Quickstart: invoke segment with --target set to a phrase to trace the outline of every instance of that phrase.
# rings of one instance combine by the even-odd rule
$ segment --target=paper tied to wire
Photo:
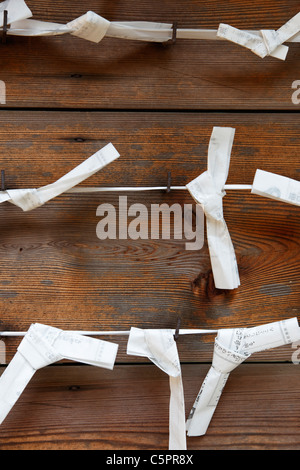
[[[15,355],[5,370],[0,378],[0,424],[1,424],[19,398],[36,371],[49,365],[64,359],[113,370],[114,365],[118,349],[118,345],[107,341],[100,340],[41,324],[36,323],[31,325],[19,346]]]
[[[219,289],[236,289],[240,284],[238,269],[234,248],[231,239],[223,214],[223,198],[226,194],[223,188],[227,179],[229,169],[231,152],[235,133],[235,129],[229,128],[214,127],[211,136],[208,151],[208,157],[207,170],[191,182],[186,185],[186,187],[196,202],[202,205],[206,218],[207,237],[210,256],[215,285]]]
[[[299,206],[300,206],[300,182],[296,180],[286,177],[258,169],[256,172],[252,187],[252,193],[269,198]]]
[[[169,375],[170,395],[169,418],[169,450],[186,450],[185,415],[185,410],[183,386],[182,382],[181,369],[176,343],[173,334],[171,330],[147,329],[131,328],[127,348],[127,354],[136,356],[147,357],[158,367],[164,372]]]
[[[271,323],[251,328],[233,329],[229,329],[219,330],[218,334],[215,341],[212,365],[203,383],[187,420],[186,427],[189,436],[199,436],[205,434],[215,411],[225,385],[231,372],[240,364],[246,360],[251,354],[268,349],[274,348],[291,343],[300,339],[300,330],[297,318],[292,318],[287,320]]]
[[[70,34],[97,43],[101,41],[105,36],[132,40],[136,40],[154,42],[165,42],[172,38],[172,24],[149,22],[140,22],[136,21],[128,22],[111,22],[105,19],[90,10],[89,12],[67,24],[67,26],[70,30]]]
[[[15,189],[3,191],[0,191],[0,203],[7,201],[19,207],[24,211],[30,211],[45,204],[46,202],[69,190],[94,174],[120,156],[114,146],[110,143],[90,157],[54,183],[35,189]]]
[[[49,36],[65,34],[70,34],[98,44],[105,37],[110,37],[141,41],[165,43],[173,39],[174,25],[169,23],[161,23],[145,21],[110,21],[91,11],[84,14],[66,24],[62,24],[31,19],[32,13],[23,0],[6,0],[0,7],[3,11],[8,9],[8,23],[10,27],[6,34],[20,36]],[[299,19],[297,15],[277,31],[270,30],[254,31],[241,31],[228,25],[220,24],[219,30],[201,29],[176,29],[176,37],[183,39],[202,39],[206,40],[225,39],[235,42],[249,48],[262,57],[270,55],[284,60],[288,49],[282,42],[300,42],[299,25]]]
[[[288,41],[293,39],[300,31],[300,13],[298,13],[284,25],[276,31],[274,30],[261,30],[258,34],[253,32],[240,30],[229,25],[221,23],[217,33],[218,37],[222,38],[242,46],[250,50],[261,58],[265,58],[267,56],[271,56],[281,60],[285,60],[289,49],[289,47],[283,44]]]
[[[64,25],[59,23],[47,22],[31,19],[32,13],[23,0],[7,0],[0,7],[4,10],[8,10],[8,24],[10,24],[9,35],[30,36],[46,36],[66,34],[70,34],[95,43],[99,43],[105,36],[135,40],[154,42],[164,42],[172,39],[172,24],[141,21],[111,22],[102,17],[94,12],[90,11]]]

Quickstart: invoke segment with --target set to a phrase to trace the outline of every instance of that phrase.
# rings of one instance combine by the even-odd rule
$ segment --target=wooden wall
[[[180,40],[169,46],[107,38],[97,45],[68,35],[58,37],[32,38],[9,37],[6,45],[0,45],[0,79],[6,83],[6,105],[0,105],[0,169],[5,169],[7,188],[39,187],[54,181],[109,142],[118,149],[120,158],[86,181],[83,186],[164,186],[170,170],[173,185],[185,185],[206,169],[208,145],[213,126],[230,126],[236,129],[228,183],[251,184],[257,168],[299,179],[299,106],[292,102],[292,83],[300,77],[300,45],[291,43],[286,62],[270,58],[262,60],[247,50],[226,41],[198,41]],[[34,321],[69,330],[127,330],[132,326],[143,328],[174,328],[180,315],[182,328],[219,328],[248,327],[297,316],[299,312],[299,211],[298,207],[255,196],[246,191],[228,191],[224,201],[224,214],[235,247],[242,285],[234,291],[221,291],[214,287],[206,239],[200,251],[186,251],[184,240],[99,240],[96,233],[98,206],[106,201],[118,207],[119,193],[65,194],[28,214],[8,203],[0,205],[1,223],[0,330],[25,331]],[[0,450],[168,449],[168,378],[146,359],[127,356],[125,336],[107,338],[120,344],[116,368],[112,371],[62,362],[38,372],[0,428]],[[188,449],[300,449],[299,367],[291,362],[295,345],[255,354],[231,374],[207,434],[202,437],[188,439]],[[141,20],[178,23],[178,27],[216,29],[221,21],[245,29],[277,29],[299,11],[299,1],[242,0],[208,2],[188,0],[97,1],[27,0],[36,19],[65,23],[91,10],[112,21]],[[180,336],[178,343],[188,412],[211,363],[214,337],[210,336]],[[126,193],[129,204],[193,203],[186,191]],[[7,364],[15,354],[20,338],[5,338]]]

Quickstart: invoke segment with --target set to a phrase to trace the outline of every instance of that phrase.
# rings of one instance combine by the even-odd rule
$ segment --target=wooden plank
[[[0,428],[0,450],[168,450],[168,420],[169,388],[167,376],[154,366],[117,366],[113,372],[87,366],[54,366],[38,371]],[[231,373],[206,435],[187,439],[188,450],[195,451],[203,449],[210,450],[282,450],[300,450],[300,436],[299,425],[300,411],[297,391],[300,385],[300,376],[296,365],[244,364]],[[183,367],[183,380],[185,393],[186,413],[188,413],[210,365],[185,365]]]
[[[291,44],[287,59],[283,62],[273,58],[262,59],[245,49],[226,41],[203,41],[178,40],[174,46],[165,46],[105,37],[100,44],[93,44],[81,39],[67,35],[62,37],[26,38],[10,37],[6,46],[2,46],[0,79],[6,83],[7,92],[6,105],[12,108],[26,108],[155,109],[226,110],[230,109],[277,110],[297,110],[297,106],[292,101],[292,83],[300,77],[299,44]],[[145,0],[136,4],[128,0],[119,3],[91,0],[84,2],[74,0],[71,5],[60,0],[27,0],[36,19],[66,23],[90,9],[112,21],[129,21],[140,20],[162,22],[177,22],[179,28],[204,28],[217,29],[221,21],[243,29],[278,29],[299,11],[299,2],[295,0],[277,0],[275,5],[273,0],[255,0],[251,2],[218,0],[212,4],[202,1],[187,0],[181,4],[172,0]]]
[[[206,239],[203,249],[195,252],[185,249],[185,240],[98,240],[96,233],[98,204],[111,203],[118,209],[119,195],[114,193],[91,195],[62,195],[43,207],[27,213],[8,203],[0,205],[2,224],[0,249],[2,267],[0,279],[1,330],[26,330],[32,322],[46,323],[60,328],[82,330],[126,330],[133,326],[145,328],[175,328],[179,315],[184,328],[211,328],[246,327],[296,316],[299,304],[299,220],[297,207],[241,192],[229,191],[224,200],[225,217],[236,249],[242,284],[237,291],[221,291],[214,288]],[[166,185],[167,171],[172,171],[173,185],[184,185],[206,169],[207,149],[213,125],[236,127],[236,133],[228,183],[251,183],[256,167],[298,179],[299,116],[287,114],[225,114],[181,113],[31,112],[12,111],[0,113],[0,147],[2,156],[1,167],[5,169],[8,188],[37,187],[54,181],[111,140],[122,155],[119,159],[83,184],[109,186]],[[128,193],[128,206],[136,202],[144,204],[150,210],[151,204],[192,204],[191,196],[182,191],[169,193]],[[205,361],[211,358],[211,338],[192,337],[182,340],[182,360]],[[272,361],[290,359],[290,347],[263,355]],[[7,362],[14,354],[18,340],[6,340]],[[125,337],[118,360],[128,362]]]

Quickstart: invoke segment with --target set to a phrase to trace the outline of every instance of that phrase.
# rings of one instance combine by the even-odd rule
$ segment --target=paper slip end
[[[107,362],[105,366],[102,367],[106,368],[110,370],[113,370],[114,368],[115,363],[118,351],[119,345],[115,343],[107,342],[106,346],[105,347],[105,355],[107,358]]]
[[[109,163],[120,157],[120,155],[112,143],[110,143],[96,153],[100,153],[104,159],[106,163]]]
[[[252,187],[251,193],[266,197],[288,203],[299,206],[300,204],[300,182],[287,177],[265,171],[257,169]]]

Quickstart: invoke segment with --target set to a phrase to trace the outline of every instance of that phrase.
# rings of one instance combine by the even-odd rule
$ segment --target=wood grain
[[[185,239],[155,240],[99,240],[95,231],[100,218],[95,215],[100,203],[114,204],[119,218],[119,195],[114,193],[75,195],[62,195],[39,209],[26,213],[7,202],[0,206],[2,225],[0,250],[3,269],[0,276],[1,329],[24,331],[35,321],[67,329],[97,330],[128,329],[133,325],[139,327],[175,327],[179,315],[185,328],[216,328],[238,326],[245,327],[292,317],[298,314],[299,300],[299,239],[299,220],[297,207],[252,195],[248,192],[229,191],[224,200],[225,215],[236,250],[241,278],[241,287],[234,291],[221,291],[214,288],[206,237],[202,249],[197,251],[186,250]],[[6,171],[6,181],[9,188],[38,187],[54,181],[111,140],[122,155],[119,159],[85,182],[84,186],[106,186],[165,185],[168,170],[172,172],[173,185],[184,185],[206,169],[208,143],[213,125],[236,127],[236,133],[228,182],[250,184],[257,168],[298,178],[299,117],[286,114],[240,115],[184,113],[88,113],[31,112],[11,111],[1,115],[0,147],[3,155],[1,165]],[[145,205],[150,214],[151,204],[192,204],[187,192],[175,191],[170,194],[159,192],[127,194],[128,207],[137,202]],[[182,359],[190,361],[199,360],[199,337],[183,340]],[[7,359],[15,351],[17,340],[8,339],[7,344]],[[118,359],[129,361],[123,348]],[[289,351],[278,353],[281,358],[291,355]],[[211,357],[211,344],[204,358]],[[271,361],[274,357],[272,352],[267,354]]]
[[[153,365],[147,365],[117,366],[113,372],[87,366],[54,366],[38,371],[0,428],[0,450],[168,450],[168,424],[169,388],[167,376]],[[296,365],[244,364],[231,373],[206,435],[187,439],[188,450],[220,450],[229,448],[233,450],[300,450],[298,425],[300,414],[298,395],[300,376]],[[198,365],[183,365],[183,379],[186,401],[186,413],[188,413],[210,366]]]
[[[123,109],[238,110],[298,110],[292,100],[292,83],[300,77],[299,44],[292,44],[285,62],[270,57],[263,60],[247,50],[226,41],[202,41],[178,40],[174,46],[165,47],[159,44],[151,44],[106,37],[99,45],[68,35],[62,37],[34,38],[20,38],[11,36],[6,46],[1,46],[2,53],[0,58],[1,80],[5,81],[7,89],[7,107],[14,108],[24,107],[29,108]],[[94,11],[112,21],[129,21],[144,20],[160,22],[177,22],[179,28],[206,28],[217,29],[220,22],[228,23],[236,27],[246,29],[278,29],[300,10],[297,0],[277,0],[275,6],[272,0],[256,0],[251,2],[218,0],[213,2],[186,0],[181,4],[172,0],[150,0],[134,3],[130,1],[114,2],[90,0],[84,3],[78,0],[72,1],[72,7],[62,1],[28,0],[35,19],[65,23],[90,10]]]
[[[6,45],[0,45],[0,80],[6,84],[6,105],[0,105],[0,168],[5,170],[7,188],[30,188],[43,186],[59,178],[109,142],[113,143],[121,155],[119,159],[86,181],[81,186],[162,186],[167,184],[167,173],[171,171],[173,185],[185,185],[206,169],[208,145],[213,126],[228,126],[236,129],[228,183],[251,184],[257,168],[299,180],[299,106],[292,101],[293,83],[300,78],[299,44],[291,44],[286,62],[270,58],[262,60],[247,50],[225,41],[197,41],[179,40],[172,46],[106,38],[98,45],[67,35],[62,37],[26,38],[9,37]],[[223,201],[225,218],[235,247],[241,278],[241,287],[233,292],[214,288],[206,237],[203,248],[197,251],[186,250],[184,239],[104,240],[97,238],[97,207],[102,203],[113,204],[118,210],[119,194],[109,193],[77,195],[65,194],[29,214],[8,203],[0,204],[1,229],[0,244],[0,330],[24,331],[36,321],[68,330],[127,330],[132,326],[144,328],[174,328],[180,315],[182,328],[217,328],[249,327],[299,315],[299,208],[239,191],[228,191]],[[167,377],[146,359],[126,355],[127,336],[105,338],[119,343],[116,368],[112,372],[64,361],[38,371],[0,428],[0,450],[167,450],[169,389]],[[299,343],[253,355],[231,374],[206,436],[188,439],[188,449],[196,452],[203,450],[300,450],[298,366],[291,362],[299,357]],[[66,23],[91,9],[111,21],[135,21],[177,22],[179,28],[217,28],[221,21],[243,29],[277,29],[300,10],[297,0],[205,1],[143,0],[138,2],[97,0],[64,2],[60,0],[26,0],[36,19]],[[178,349],[182,364],[187,414],[211,364],[214,335],[179,336]],[[151,204],[189,204],[193,202],[186,191],[162,192],[128,193],[128,205],[142,202],[150,213]],[[21,338],[7,338],[0,345],[2,362],[10,363]]]

